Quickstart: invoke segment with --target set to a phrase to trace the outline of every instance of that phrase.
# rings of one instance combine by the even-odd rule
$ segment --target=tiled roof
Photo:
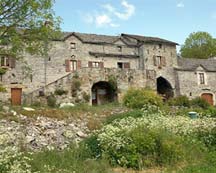
[[[126,44],[132,46],[137,46],[137,43],[140,42],[153,42],[164,43],[174,45],[178,45],[177,43],[163,39],[155,37],[148,37],[135,35],[125,34],[121,34],[121,36],[111,36],[105,35],[91,34],[75,32],[63,32],[62,37],[60,40],[64,40],[71,36],[72,35],[74,35],[79,38],[82,42],[86,43],[99,44],[104,44],[104,43],[108,44],[112,44],[119,40],[120,39]]]
[[[122,36],[124,36],[132,38],[142,42],[148,43],[152,42],[153,44],[153,42],[164,43],[173,45],[177,45],[179,44],[168,40],[156,37],[150,37],[138,35],[126,34],[122,34]]]
[[[178,68],[176,69],[188,71],[193,71],[197,69],[197,67],[201,66],[207,71],[211,71],[215,72],[216,70],[216,59],[214,58],[205,59],[201,59],[185,58],[179,58],[177,59],[178,63]]]

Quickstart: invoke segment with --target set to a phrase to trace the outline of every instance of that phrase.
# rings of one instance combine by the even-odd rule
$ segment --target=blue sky
[[[216,37],[216,0],[56,0],[54,8],[56,15],[62,17],[62,22],[61,27],[63,31],[74,31],[79,32],[112,35],[118,35],[122,33],[138,34],[148,36],[155,36],[174,41],[182,45],[190,33],[198,31],[205,31],[210,33],[214,37]]]

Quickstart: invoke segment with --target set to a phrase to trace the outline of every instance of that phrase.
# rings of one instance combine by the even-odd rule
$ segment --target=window
[[[156,60],[157,66],[161,66],[162,64],[162,57],[160,56],[156,56]]]
[[[122,52],[122,46],[117,46],[118,50],[118,52]]]
[[[146,71],[147,79],[149,79],[154,80],[156,77],[156,71],[154,70],[148,70]]]
[[[9,65],[9,58],[5,57],[7,56],[2,56],[1,59],[1,66],[5,67],[9,67],[10,63]]]
[[[166,58],[162,56],[155,56],[153,57],[154,65],[158,67],[158,68],[162,68],[162,66],[166,66]]]
[[[6,56],[0,56],[0,66],[2,67],[6,67],[15,68],[15,58],[11,58]]]
[[[123,69],[123,63],[122,62],[118,62],[117,65],[118,68]]]
[[[104,68],[104,63],[102,62],[93,62],[89,61],[88,63],[88,67],[93,68]]]
[[[199,84],[205,84],[206,83],[205,78],[205,74],[203,73],[198,73],[199,79]]]
[[[162,44],[160,44],[158,45],[159,49],[162,49]]]
[[[77,61],[75,60],[71,60],[70,63],[70,71],[76,71],[77,69]]]
[[[92,67],[97,68],[101,65],[100,64],[99,62],[92,62]]]
[[[121,62],[118,62],[117,64],[117,68],[124,69],[129,69],[130,67],[130,63],[128,62],[123,62],[125,63]]]
[[[76,60],[66,59],[65,62],[66,72],[73,72],[77,70],[78,69],[82,68],[81,61],[80,60]]]
[[[70,44],[70,48],[72,49],[76,49],[76,43],[72,42]]]

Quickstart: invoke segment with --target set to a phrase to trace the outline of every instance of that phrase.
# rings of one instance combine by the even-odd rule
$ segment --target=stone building
[[[192,60],[177,58],[176,49],[177,43],[159,38],[125,34],[118,36],[111,36],[70,32],[65,32],[60,39],[52,40],[51,47],[46,57],[33,56],[25,53],[22,60],[16,61],[4,55],[1,56],[1,62],[0,66],[7,69],[7,72],[1,76],[1,82],[6,87],[8,91],[0,95],[1,100],[5,101],[9,101],[13,104],[30,103],[45,101],[49,95],[56,95],[58,102],[88,102],[91,104],[103,104],[107,102],[120,101],[125,91],[132,87],[142,88],[149,87],[155,90],[165,98],[169,98],[179,95],[185,95],[191,97],[201,96],[213,104],[215,104],[215,93],[214,84],[216,84],[216,65],[215,60]]]

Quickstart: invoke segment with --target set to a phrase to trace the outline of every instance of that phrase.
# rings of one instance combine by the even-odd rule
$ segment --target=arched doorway
[[[100,105],[116,101],[117,100],[117,96],[116,91],[109,82],[101,81],[96,83],[92,86],[92,105]]]
[[[157,80],[157,90],[158,94],[160,94],[163,98],[164,100],[168,100],[168,99],[173,97],[174,95],[173,89],[170,83],[169,82],[169,81],[162,77],[158,77]]]
[[[214,105],[213,94],[209,93],[203,93],[201,94],[201,98],[202,98],[207,101],[210,105]]]

